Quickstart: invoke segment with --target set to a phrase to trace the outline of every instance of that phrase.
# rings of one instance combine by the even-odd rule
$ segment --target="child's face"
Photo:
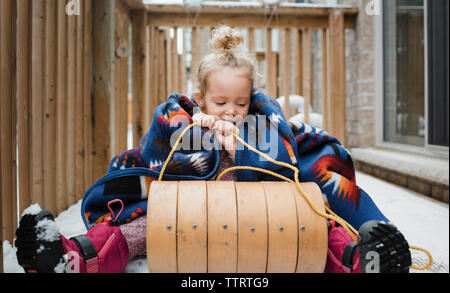
[[[204,112],[206,114],[214,116],[222,120],[233,122],[237,122],[246,117],[249,111],[251,95],[251,81],[244,75],[237,70],[227,67],[222,67],[213,71],[208,76],[206,82],[207,86],[205,96],[196,95],[196,100]]]

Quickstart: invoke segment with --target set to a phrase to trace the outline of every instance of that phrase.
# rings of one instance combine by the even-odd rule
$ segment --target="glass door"
[[[425,90],[424,61],[424,0],[389,0],[383,2],[383,28],[384,96],[383,141],[425,147]]]

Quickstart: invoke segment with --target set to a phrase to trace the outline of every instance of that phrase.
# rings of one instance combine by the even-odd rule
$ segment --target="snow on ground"
[[[428,250],[431,254],[434,261],[432,267],[426,272],[449,272],[449,207],[448,205],[402,187],[397,186],[387,182],[365,174],[358,172],[356,176],[357,184],[368,193],[379,208],[399,229],[404,235],[410,245],[417,246]],[[428,262],[427,257],[421,252],[412,251],[413,262],[422,265]],[[411,272],[419,272],[412,269]]]
[[[400,231],[404,234],[410,245],[415,245],[426,249],[433,255],[433,266],[424,272],[449,272],[449,209],[448,205],[429,198],[409,190],[362,173],[357,172],[357,184],[368,193],[377,205],[389,219],[397,225]],[[80,213],[81,201],[60,214],[55,220],[63,235],[70,237],[86,233],[86,230],[82,222]],[[7,240],[3,244],[5,262],[4,271],[8,273],[19,273],[24,271],[17,263],[16,250]],[[148,272],[146,257],[130,260],[125,272],[130,273],[144,273]],[[427,257],[421,252],[412,251],[413,263],[420,265],[427,263]],[[421,272],[412,269],[412,273]]]

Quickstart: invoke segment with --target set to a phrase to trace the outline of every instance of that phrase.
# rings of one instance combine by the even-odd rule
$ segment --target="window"
[[[424,68],[425,64],[424,51],[424,0],[391,0],[383,2],[383,33],[384,93],[383,114],[384,126],[383,141],[424,147],[426,130],[425,119],[425,81]]]

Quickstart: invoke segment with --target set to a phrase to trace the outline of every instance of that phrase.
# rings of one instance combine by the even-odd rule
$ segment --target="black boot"
[[[394,225],[381,221],[369,221],[361,226],[359,230],[359,241],[358,245],[359,249],[359,256],[362,273],[408,273],[412,263],[411,260],[411,254],[409,249],[409,245],[405,238]]]
[[[56,230],[56,224],[53,217],[49,211],[43,210],[35,214],[24,214],[20,221],[16,234],[15,246],[17,247],[17,254],[18,262],[24,269],[26,273],[56,273],[55,269],[63,260],[64,251],[62,242]],[[54,226],[53,229],[45,229],[50,226]]]

